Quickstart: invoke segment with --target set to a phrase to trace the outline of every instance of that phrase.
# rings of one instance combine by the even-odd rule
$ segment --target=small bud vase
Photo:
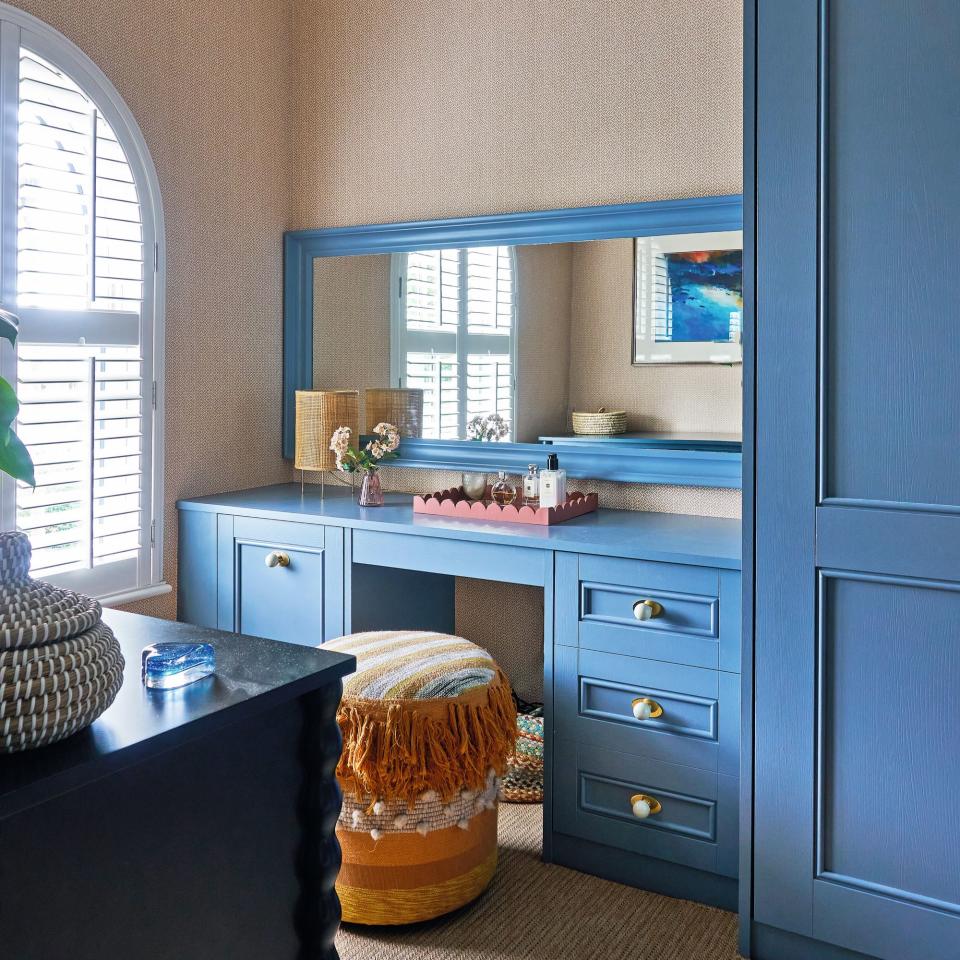
[[[377,471],[366,471],[363,476],[358,499],[358,505],[368,507],[381,506],[385,503],[379,474]]]
[[[467,497],[474,501],[482,500],[486,492],[487,482],[486,474],[477,472],[467,472],[462,474],[462,487]]]

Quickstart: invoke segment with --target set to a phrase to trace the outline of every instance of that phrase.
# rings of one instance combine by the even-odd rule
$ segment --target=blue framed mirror
[[[284,337],[283,454],[293,457],[296,389],[358,389],[364,431],[364,398],[395,391],[417,402],[416,426],[405,432],[396,465],[450,470],[522,472],[555,451],[570,475],[628,481],[731,487],[740,486],[739,376],[732,350],[713,351],[705,362],[728,367],[695,376],[696,402],[703,402],[703,384],[713,378],[731,398],[728,417],[694,431],[671,429],[671,416],[640,407],[645,384],[660,378],[672,403],[682,396],[682,384],[671,388],[671,375],[645,371],[637,363],[637,248],[675,250],[699,251],[706,241],[721,235],[731,247],[742,228],[742,197],[735,195],[457,219],[289,232],[284,237]],[[602,407],[615,414],[595,421],[618,432],[610,436],[573,433],[571,413]],[[670,289],[651,289],[644,302],[669,304]],[[652,358],[691,349],[664,343]],[[578,430],[593,428],[590,414],[577,420]],[[662,339],[674,336],[674,328],[661,322]],[[691,309],[687,289],[677,311]],[[703,415],[710,416],[724,405],[715,403]],[[472,439],[483,433],[496,442]]]

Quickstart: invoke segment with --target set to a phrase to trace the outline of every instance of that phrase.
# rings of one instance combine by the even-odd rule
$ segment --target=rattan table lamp
[[[359,392],[355,390],[296,390],[295,459],[294,465],[301,473],[301,492],[304,488],[304,471],[321,471],[321,497],[324,493],[324,481],[326,472],[336,469],[336,456],[329,448],[332,434],[338,427],[347,426],[357,437],[359,416]]]
[[[378,423],[384,422],[392,424],[397,427],[403,438],[422,438],[423,422],[424,390],[420,389],[386,388],[372,388],[365,391],[365,409],[366,433],[370,434]]]

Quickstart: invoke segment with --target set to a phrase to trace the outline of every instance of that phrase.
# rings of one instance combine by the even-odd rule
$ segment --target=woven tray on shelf
[[[101,605],[95,600],[29,577],[31,550],[28,538],[21,533],[4,533],[0,535],[0,719],[0,754],[20,751],[51,743],[78,732],[96,720],[112,703],[123,682],[124,661],[120,646],[109,627],[101,621]]]

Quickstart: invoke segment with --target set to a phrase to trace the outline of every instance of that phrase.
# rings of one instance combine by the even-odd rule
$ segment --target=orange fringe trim
[[[344,698],[336,716],[345,742],[336,775],[344,792],[374,799],[416,801],[425,791],[434,790],[444,802],[463,789],[483,790],[490,767],[502,775],[508,757],[514,753],[517,732],[516,712],[509,681],[500,669],[488,686],[468,691],[459,697],[401,701],[385,701]]]

